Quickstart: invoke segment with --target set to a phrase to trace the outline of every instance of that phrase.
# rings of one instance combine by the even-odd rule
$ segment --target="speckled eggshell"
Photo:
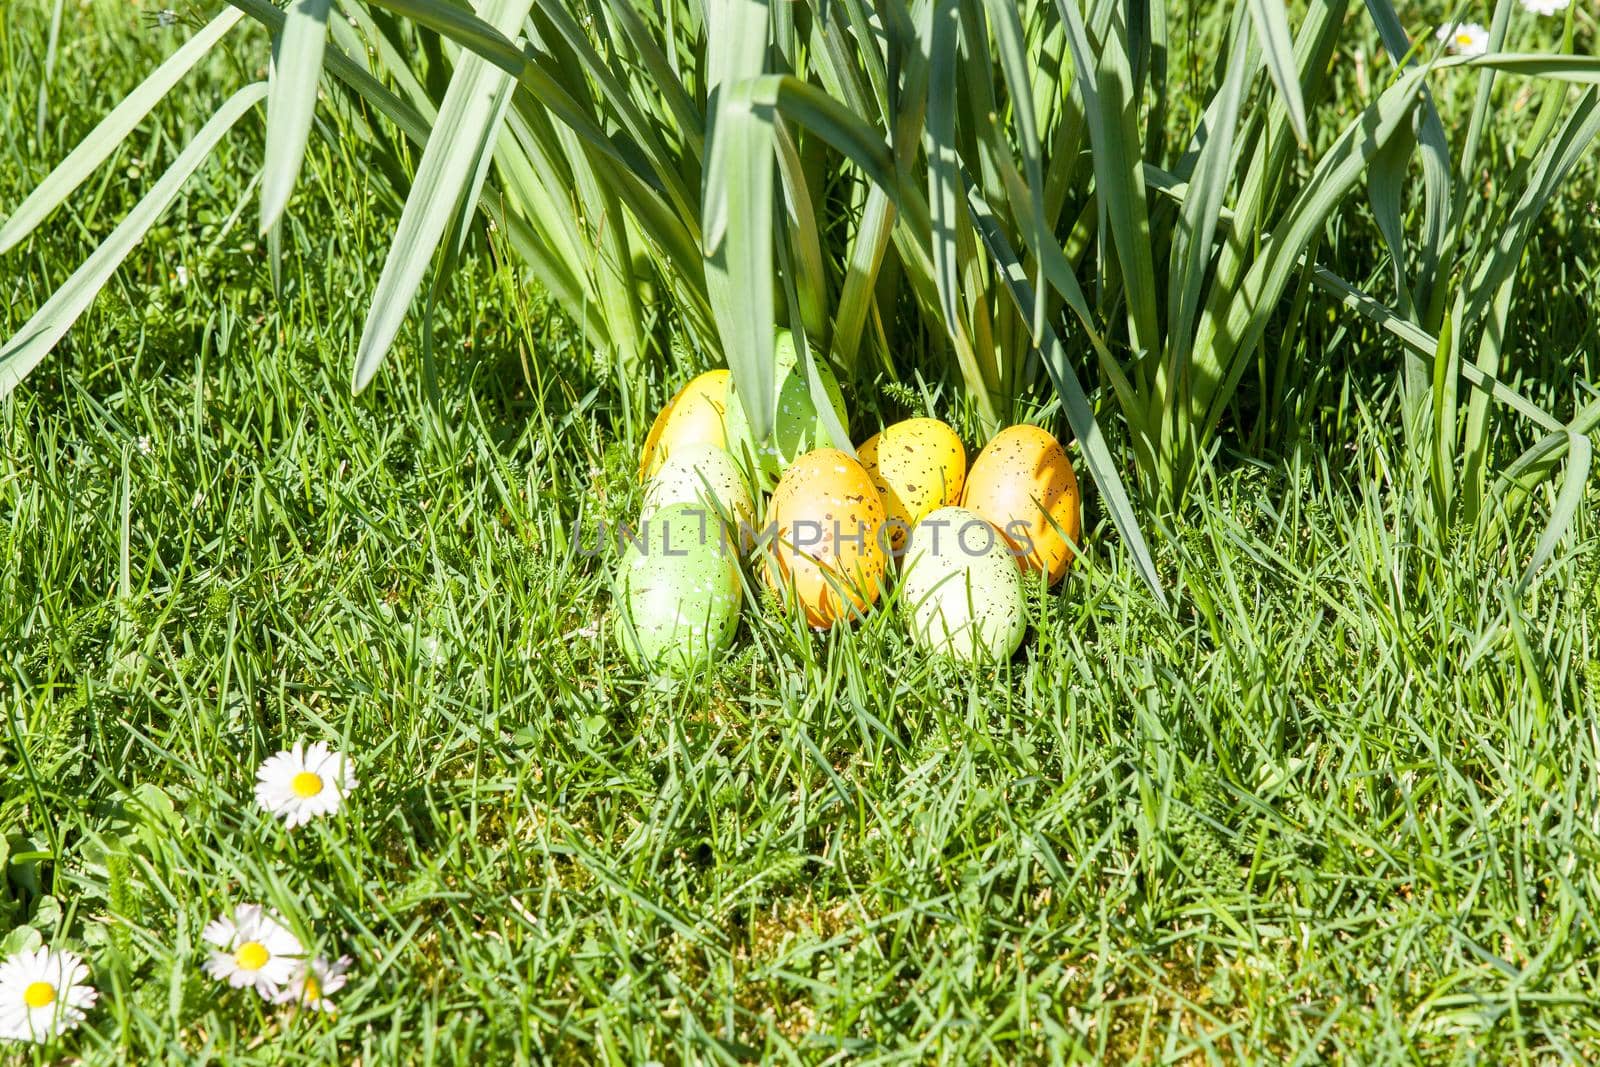
[[[620,608],[617,614],[618,638],[631,662],[640,669],[683,675],[693,673],[730,645],[737,626],[742,594],[736,551],[720,529],[715,515],[699,505],[682,503],[665,506],[636,528],[637,540],[627,542],[621,560],[616,593]]]
[[[641,521],[672,504],[684,503],[704,505],[727,522],[737,532],[753,530],[755,523],[755,506],[744,478],[730,455],[722,448],[702,442],[690,442],[676,447],[649,480],[640,514]]]
[[[839,445],[825,428],[811,397],[804,364],[800,359],[792,334],[781,329],[776,342],[775,376],[776,407],[773,437],[770,441],[758,444],[751,437],[748,418],[736,386],[731,388],[727,419],[729,448],[737,460],[748,469],[759,489],[771,488],[781,473],[799,456],[815,448],[835,448]],[[841,427],[848,429],[848,416],[837,380],[824,361],[817,359],[814,363],[824,391],[832,405]]]
[[[881,501],[862,465],[841,451],[824,448],[804,454],[785,470],[769,502],[766,529],[776,534],[767,549],[764,573],[768,585],[782,593],[792,586],[809,625],[823,630],[870,607],[880,596],[887,556],[881,540],[885,518]]]
[[[728,442],[726,421],[731,374],[726,368],[704,372],[686,384],[658,414],[652,425],[641,453],[639,475],[641,481],[646,480],[656,472],[669,454],[682,445],[693,443],[705,443],[726,449]]]
[[[1008,659],[1016,650],[1026,633],[1026,604],[1021,574],[1004,539],[989,522],[968,508],[942,506],[923,518],[912,531],[903,556],[900,600],[914,643],[926,652],[968,661]]]
[[[995,525],[1012,543],[1024,568],[1047,573],[1051,584],[1060,580],[1074,556],[1081,523],[1079,490],[1074,471],[1062,445],[1044,429],[1029,425],[1015,425],[1002,430],[986,445],[967,473],[961,504]]]
[[[965,448],[953,430],[943,422],[929,418],[913,418],[892,425],[862,444],[856,453],[882,499],[889,524],[890,547],[900,549],[906,541],[910,528],[936,509],[960,502],[966,474]]]

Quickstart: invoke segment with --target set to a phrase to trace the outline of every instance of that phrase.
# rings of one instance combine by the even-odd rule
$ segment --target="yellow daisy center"
[[[25,987],[23,994],[23,1000],[28,1007],[35,1009],[51,1005],[56,1000],[56,988],[48,982],[36,981]]]
[[[303,1000],[307,1002],[314,1002],[321,999],[322,989],[319,980],[314,976],[309,975],[304,979]]]
[[[1464,33],[1457,35],[1456,40],[1457,44],[1461,46],[1470,46],[1473,42],[1472,36]]]
[[[262,968],[270,958],[270,952],[258,941],[248,941],[241,945],[237,950],[234,957],[235,964],[242,970],[254,972]]]
[[[303,798],[308,798],[316,796],[324,789],[324,783],[322,777],[310,771],[303,771],[296,774],[291,781],[291,788],[296,795]]]

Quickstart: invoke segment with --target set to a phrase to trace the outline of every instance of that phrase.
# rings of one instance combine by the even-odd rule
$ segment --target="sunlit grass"
[[[1441,527],[1425,508],[1430,473],[1401,447],[1395,383],[1378,335],[1323,314],[1270,344],[1304,348],[1295,379],[1248,381],[1225,438],[1265,459],[1222,451],[1181,515],[1151,520],[1155,559],[1178,607],[1161,612],[1093,501],[1090,547],[1059,595],[1033,599],[1033,633],[1013,663],[977,674],[921,663],[892,615],[821,638],[759,604],[708,681],[662,689],[633,673],[610,640],[604,566],[564,547],[581,526],[637,507],[637,444],[611,372],[509,260],[475,247],[439,304],[437,390],[427,389],[412,328],[370,394],[349,396],[349,362],[399,207],[381,183],[353,179],[348,150],[314,137],[285,245],[285,295],[274,300],[248,179],[262,149],[258,131],[239,140],[240,166],[215,166],[0,415],[0,826],[7,847],[0,929],[23,923],[89,959],[102,1002],[44,1061],[407,1062],[821,1060],[839,1052],[886,1060],[1511,1060],[1597,1057],[1597,684],[1600,673],[1600,493],[1591,485],[1570,539],[1532,588],[1518,589],[1540,516],[1508,531]],[[1600,356],[1592,307],[1600,224],[1582,197],[1559,202],[1523,270],[1552,293],[1526,308],[1516,385],[1553,410],[1588,401]],[[69,11],[43,139],[0,140],[0,205],[12,206],[170,42],[113,4]],[[319,953],[356,959],[337,1018],[299,1017],[220,990],[202,972],[204,923],[249,900],[276,906]],[[0,261],[0,335],[10,335],[111,226],[173,146],[164,136],[129,155],[25,253]],[[258,764],[301,737],[353,754],[362,786],[338,816],[289,832],[252,799]],[[0,122],[31,131],[45,14],[0,22]],[[260,50],[211,65],[193,93],[226,92]],[[860,420],[906,414],[920,392],[867,394]],[[1347,265],[1378,239],[1361,217],[1336,225]],[[657,358],[641,381],[658,406],[694,360],[672,372]],[[954,383],[933,381],[934,415],[955,416]],[[1258,417],[1256,390],[1293,399]]]

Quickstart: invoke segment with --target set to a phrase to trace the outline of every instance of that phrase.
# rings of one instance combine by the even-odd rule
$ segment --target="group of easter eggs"
[[[646,488],[638,524],[625,541],[616,583],[617,635],[634,665],[681,675],[696,671],[732,645],[743,598],[740,559],[749,552],[759,556],[762,579],[819,630],[858,618],[891,593],[898,570],[898,602],[914,644],[928,653],[968,661],[1007,659],[1018,649],[1027,629],[1026,576],[1058,582],[1074,557],[1080,526],[1079,487],[1064,448],[1046,430],[1014,424],[992,437],[968,470],[963,444],[948,424],[920,417],[890,425],[849,454],[838,449],[820,417],[791,336],[783,330],[776,345],[775,428],[768,442],[756,442],[727,370],[709,371],[688,382],[656,417],[644,445],[638,470]],[[843,400],[832,374],[820,363],[814,369],[840,426],[847,425]]]

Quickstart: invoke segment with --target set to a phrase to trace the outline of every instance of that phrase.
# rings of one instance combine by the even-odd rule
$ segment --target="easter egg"
[[[635,667],[681,675],[692,673],[728,647],[737,628],[742,592],[736,552],[716,518],[701,505],[682,503],[665,506],[639,525],[622,554],[617,581],[617,637]]]
[[[688,382],[657,415],[647,436],[640,458],[639,475],[641,482],[654,474],[671,452],[681,445],[695,442],[709,444],[722,448],[727,447],[726,421],[731,374],[727,369],[707,371]]]
[[[903,558],[901,600],[914,643],[925,651],[967,661],[1008,659],[1016,650],[1026,631],[1026,605],[1022,577],[1004,537],[989,522],[971,510],[959,507],[939,507],[913,527]]]
[[[891,548],[903,547],[911,527],[936,509],[960,502],[966,471],[965,451],[954,431],[942,421],[929,418],[915,418],[896,423],[866,441],[858,450],[858,456],[884,503]]]
[[[781,330],[777,338],[774,383],[775,420],[772,438],[764,442],[753,441],[747,412],[736,385],[730,390],[727,421],[729,448],[750,473],[759,488],[770,488],[782,471],[800,455],[817,448],[837,448],[842,442],[835,441],[823,424],[811,395],[804,363],[800,358],[793,336],[788,330]],[[815,369],[841,427],[848,430],[848,417],[838,382],[824,361],[814,360]]]
[[[1024,567],[1048,574],[1051,585],[1060,579],[1074,557],[1081,524],[1079,490],[1073,469],[1062,445],[1044,429],[1029,425],[1015,425],[1002,430],[985,446],[967,473],[961,504],[995,525],[1010,541]]]
[[[692,504],[706,508],[739,531],[753,529],[755,522],[755,506],[744,478],[730,455],[722,448],[703,442],[688,442],[675,447],[649,479],[640,515],[641,521],[672,504]]]
[[[780,592],[792,588],[810,626],[823,629],[868,608],[880,595],[886,556],[882,541],[885,514],[881,501],[862,465],[841,451],[826,448],[812,451],[797,458],[784,472],[767,506],[767,529],[776,535],[768,546],[764,572],[768,585]]]

